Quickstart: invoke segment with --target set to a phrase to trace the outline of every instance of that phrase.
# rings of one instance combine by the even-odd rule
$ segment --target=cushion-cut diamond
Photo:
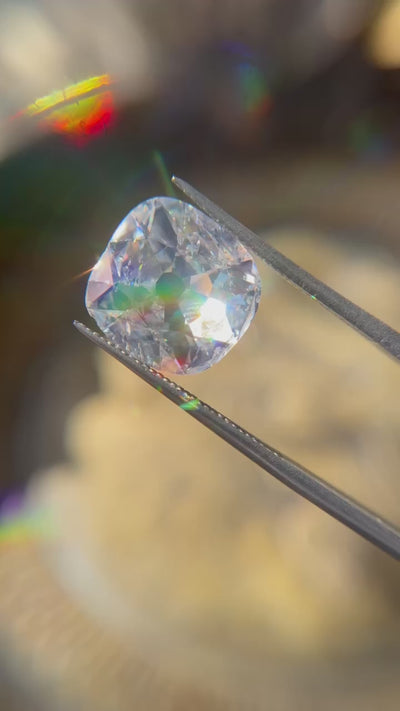
[[[261,282],[252,257],[242,244],[229,232],[193,206],[172,198],[158,197],[143,202],[131,211],[120,224],[91,273],[86,290],[86,307],[107,337],[127,349],[137,358],[155,368],[175,374],[188,374],[202,371],[219,361],[237,342],[247,329],[257,309],[261,288]]]

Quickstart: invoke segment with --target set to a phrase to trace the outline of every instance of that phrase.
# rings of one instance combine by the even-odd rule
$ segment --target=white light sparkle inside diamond
[[[233,333],[226,315],[226,305],[217,299],[209,297],[200,309],[200,316],[190,323],[190,329],[193,335],[198,338],[210,338],[225,343],[229,343],[233,337]]]

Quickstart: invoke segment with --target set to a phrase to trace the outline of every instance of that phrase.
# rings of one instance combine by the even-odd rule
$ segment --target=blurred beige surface
[[[133,688],[150,668],[174,689],[170,708],[177,708],[181,688],[204,693],[193,708],[209,708],[213,697],[231,708],[263,707],[266,696],[287,710],[320,703],[321,690],[314,678],[329,679],[341,708],[366,708],[366,695],[382,699],[382,673],[387,690],[397,683],[400,619],[398,601],[400,574],[394,562],[267,476],[103,354],[96,353],[101,389],[71,412],[65,436],[71,462],[42,475],[31,491],[31,505],[52,518],[54,534],[33,555],[21,550],[22,564],[36,576],[40,567],[53,591],[43,594],[59,612],[45,623],[43,611],[35,610],[30,642],[19,640],[17,619],[11,632],[42,666],[38,677],[54,676],[53,665],[63,664],[62,688],[82,676],[74,649],[77,644],[95,676],[102,675],[102,665],[91,659],[91,645],[101,650],[105,636],[116,667],[133,658],[132,682],[118,708],[137,696]],[[230,355],[206,374],[181,379],[185,386],[264,439],[399,524],[398,479],[400,408],[395,394],[399,381],[396,365],[309,299],[262,267],[264,294],[253,327]],[[380,252],[352,252],[315,232],[281,230],[272,241],[292,258],[396,327],[400,325],[398,266]],[[4,573],[13,558],[0,555],[6,589],[14,586],[24,595],[20,580]],[[66,626],[66,661],[52,648],[58,636],[57,625]],[[86,708],[109,708],[106,701],[93,700],[87,687]],[[15,599],[9,593],[3,612],[5,628]],[[372,686],[361,694],[357,686],[367,672]],[[67,609],[75,609],[80,622],[69,623]],[[88,642],[79,625],[92,629],[93,641]],[[35,625],[47,629],[40,644]],[[157,701],[149,699],[147,708],[165,708]],[[380,668],[383,656],[392,662]]]
[[[381,11],[371,29],[366,44],[367,51],[372,60],[380,67],[387,69],[391,69],[398,68],[400,64],[400,53],[398,39],[400,24],[400,4],[398,0],[388,0],[383,6]]]

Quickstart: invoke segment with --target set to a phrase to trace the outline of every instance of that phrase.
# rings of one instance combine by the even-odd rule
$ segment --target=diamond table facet
[[[228,231],[196,208],[180,200],[164,197],[156,197],[141,203],[126,216],[112,236],[103,254],[91,272],[86,291],[86,308],[108,338],[131,352],[134,357],[159,370],[174,374],[191,374],[201,372],[221,360],[245,333],[256,312],[261,292],[261,283],[254,261],[245,247]]]

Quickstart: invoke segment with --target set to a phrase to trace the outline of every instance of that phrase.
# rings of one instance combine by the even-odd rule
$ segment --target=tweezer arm
[[[400,531],[378,516],[360,505],[310,472],[254,436],[190,393],[182,389],[175,383],[139,361],[122,349],[106,340],[101,336],[75,320],[74,324],[80,333],[122,363],[130,370],[232,446],[290,488],[395,558],[400,560]]]
[[[172,181],[184,194],[204,212],[231,231],[238,239],[288,281],[314,298],[364,336],[373,342],[389,354],[400,360],[400,333],[352,302],[300,267],[239,222],[182,179],[173,176]]]

